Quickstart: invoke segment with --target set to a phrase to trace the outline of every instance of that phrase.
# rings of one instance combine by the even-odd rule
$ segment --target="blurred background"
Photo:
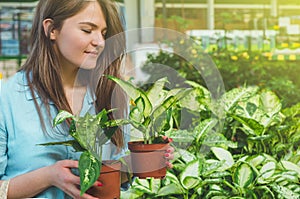
[[[208,52],[223,49],[237,51],[260,51],[271,59],[284,59],[295,60],[299,59],[300,51],[300,0],[235,0],[118,0],[118,5],[125,29],[130,30],[138,28],[153,27],[167,28],[187,34],[200,41],[202,49]],[[31,27],[31,22],[37,1],[31,0],[0,0],[0,72],[2,72],[4,78],[11,76],[20,66],[25,59],[29,51],[28,38]],[[159,38],[153,31],[146,34],[142,34],[138,31],[134,31],[128,39],[130,44],[142,44],[156,43]],[[137,56],[133,56],[134,63]]]

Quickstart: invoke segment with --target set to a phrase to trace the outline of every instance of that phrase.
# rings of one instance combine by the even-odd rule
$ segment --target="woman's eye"
[[[82,29],[83,32],[87,33],[91,33],[93,31],[86,29]]]

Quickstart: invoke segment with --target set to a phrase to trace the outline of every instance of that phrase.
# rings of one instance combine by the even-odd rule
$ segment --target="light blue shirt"
[[[73,159],[78,160],[80,153],[74,152],[73,148],[59,145],[55,146],[42,146],[37,144],[50,142],[69,140],[73,138],[68,134],[67,129],[63,129],[61,125],[53,129],[50,119],[45,119],[46,125],[46,129],[49,135],[45,134],[42,129],[37,111],[34,104],[33,98],[30,92],[24,72],[19,72],[2,85],[0,100],[0,180],[10,179],[14,177],[46,166],[51,165],[60,160],[69,159]],[[103,146],[103,160],[114,159],[118,159],[123,156],[127,150],[127,146],[117,155],[115,146],[109,141]],[[52,187],[34,197],[55,199],[70,198],[62,191],[56,187]],[[88,91],[85,97],[81,114],[88,112],[94,113],[93,100],[92,96]],[[50,102],[50,113],[54,116],[58,113],[53,103]],[[41,108],[43,106],[39,97],[35,95],[35,97]],[[47,118],[46,111],[43,107],[42,112],[44,118]],[[125,143],[127,144],[129,137],[126,132],[125,137]]]

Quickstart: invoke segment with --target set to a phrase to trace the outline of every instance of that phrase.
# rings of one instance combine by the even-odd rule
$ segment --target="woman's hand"
[[[72,160],[61,160],[54,164],[54,165],[50,166],[51,180],[51,184],[59,188],[73,198],[80,199],[95,199],[97,198],[90,195],[85,193],[81,196],[80,193],[80,177],[75,175],[71,172],[71,168],[78,168],[78,161]],[[101,182],[96,182],[94,186],[102,186]]]
[[[169,146],[166,150],[165,156],[167,160],[166,163],[166,164],[168,168],[172,168],[173,167],[172,163],[169,162],[171,161],[168,161],[174,159],[174,148],[171,146]],[[168,136],[163,136],[163,139],[168,141],[170,143],[173,141],[172,138],[166,137]]]

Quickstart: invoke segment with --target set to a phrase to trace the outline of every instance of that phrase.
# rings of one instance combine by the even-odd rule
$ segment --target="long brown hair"
[[[39,96],[43,105],[47,110],[49,118],[51,118],[49,101],[52,101],[56,106],[57,110],[65,110],[72,112],[63,88],[61,76],[61,67],[59,63],[59,59],[54,49],[53,44],[50,38],[50,31],[54,29],[60,30],[63,24],[66,19],[73,16],[83,9],[87,4],[88,0],[40,0],[37,6],[34,20],[32,25],[30,43],[31,51],[25,63],[20,70],[25,70],[28,81],[28,83],[32,96],[36,92]],[[127,109],[126,98],[124,94],[119,93],[117,103],[111,104],[116,84],[99,74],[100,73],[108,74],[120,77],[120,69],[121,59],[125,50],[125,38],[122,25],[119,14],[115,5],[112,1],[106,0],[96,0],[101,7],[106,21],[107,27],[106,40],[116,35],[117,37],[106,44],[104,50],[98,60],[98,67],[94,71],[89,73],[98,77],[95,89],[96,100],[95,106],[97,113],[104,108],[108,110],[114,108],[118,108],[119,112],[118,117],[123,117]],[[111,141],[119,147],[124,147],[123,135],[120,127],[112,137]],[[45,129],[45,119],[42,115],[40,105],[34,97],[33,99],[38,112],[43,129]],[[53,23],[49,30],[48,34],[45,34],[43,26],[43,19],[52,19]],[[114,114],[110,114],[110,118],[114,119]]]

